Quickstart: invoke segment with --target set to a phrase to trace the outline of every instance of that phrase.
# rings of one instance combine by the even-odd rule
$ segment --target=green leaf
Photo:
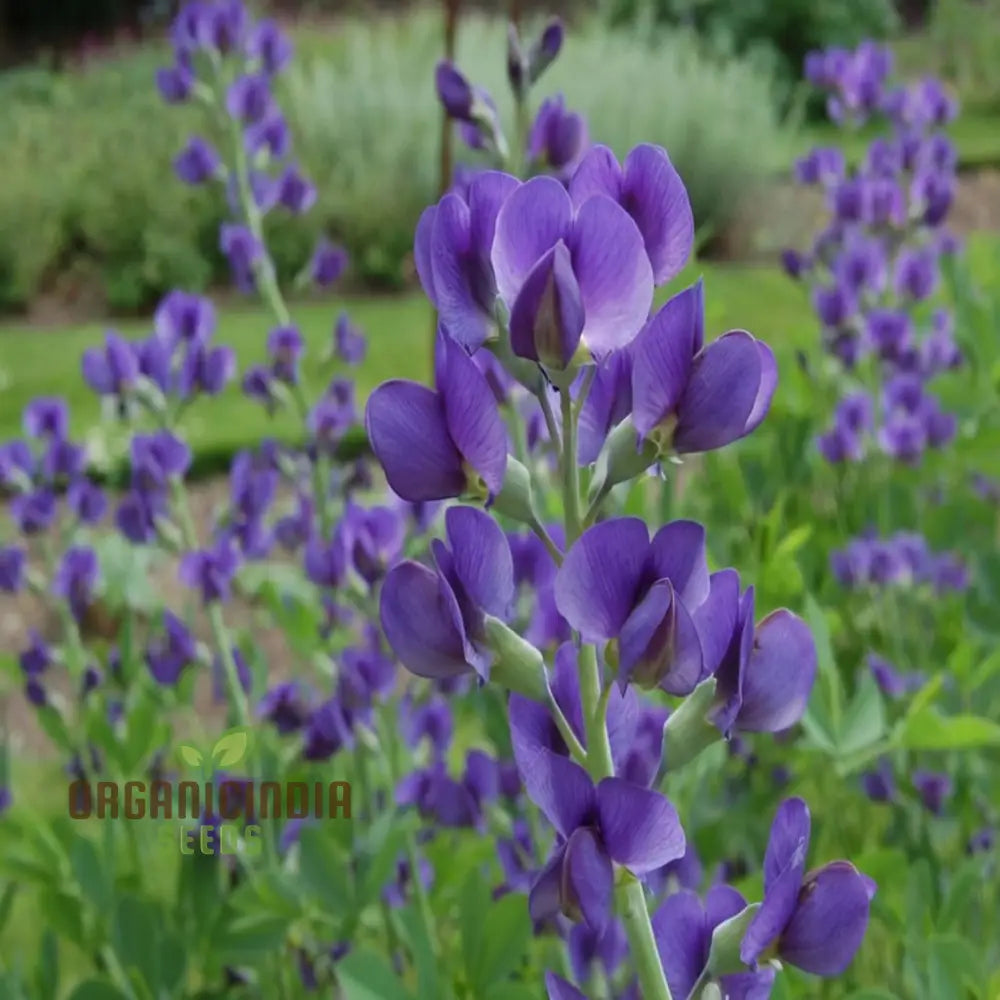
[[[355,908],[354,891],[351,883],[349,861],[321,825],[302,827],[298,844],[299,874],[303,892],[321,902],[325,911],[335,915],[345,915]]]
[[[229,732],[222,736],[212,748],[212,757],[216,765],[222,767],[229,767],[241,761],[247,752],[249,741],[247,732],[241,728]]]
[[[437,961],[419,908],[414,903],[397,912],[403,939],[410,952],[417,975],[417,989],[419,997],[441,997],[442,993],[437,966]]]
[[[877,742],[886,733],[886,720],[883,700],[875,679],[869,671],[864,671],[854,696],[844,715],[838,741],[838,752],[844,756],[863,750]]]
[[[953,874],[951,883],[936,922],[936,928],[941,931],[954,930],[969,911],[972,905],[982,897],[983,877],[983,865],[980,858],[973,857],[966,860]]]
[[[740,946],[748,926],[760,908],[760,904],[756,903],[745,907],[743,910],[716,926],[712,934],[708,963],[708,967],[714,976],[720,976],[741,971],[745,967],[740,959]]]
[[[337,975],[344,1000],[409,1000],[412,996],[403,983],[381,956],[368,949],[357,949],[349,953],[337,966]]]
[[[878,988],[863,988],[859,990],[851,993],[845,1000],[899,1000],[896,994],[884,989]]]
[[[482,948],[483,931],[489,900],[484,881],[479,872],[470,872],[462,888],[460,900],[460,909],[462,952],[464,965],[467,977],[474,982],[474,973]]]
[[[67,1000],[128,1000],[128,998],[115,987],[101,980],[91,979],[79,984]]]
[[[36,969],[35,981],[39,994],[46,997],[57,997],[59,990],[59,962],[58,939],[51,928],[46,928],[42,937],[39,959]]]
[[[202,753],[196,748],[192,746],[181,743],[178,747],[178,752],[183,761],[189,766],[193,768],[200,767],[204,758]]]
[[[970,715],[944,716],[931,706],[908,716],[901,722],[896,739],[899,746],[914,750],[935,750],[964,749],[988,746],[1000,746],[1000,724],[980,716]]]
[[[69,854],[71,867],[74,878],[79,886],[84,900],[102,914],[110,903],[106,876],[98,850],[94,843],[82,835],[78,835],[71,845]]]
[[[932,936],[928,944],[928,975],[930,986],[929,995],[935,998],[953,997],[957,998],[964,997],[970,988],[978,996],[982,978],[982,969],[978,950],[972,943],[956,935]]]
[[[476,996],[485,992],[490,985],[506,977],[523,961],[532,933],[526,898],[519,894],[511,894],[489,904],[482,932],[479,938],[479,947],[469,972]]]
[[[239,915],[221,924],[213,941],[214,956],[223,964],[245,964],[256,967],[283,948],[290,921],[285,916],[269,914]]]

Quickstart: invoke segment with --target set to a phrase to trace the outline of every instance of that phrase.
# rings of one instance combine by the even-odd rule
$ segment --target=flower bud
[[[541,652],[501,621],[493,616],[485,615],[485,643],[495,657],[490,670],[491,679],[509,690],[541,703],[546,703],[547,689],[544,662]]]
[[[529,83],[534,84],[542,74],[555,59],[561,49],[564,37],[564,28],[562,22],[556,17],[548,23],[542,33],[533,45],[529,57]]]
[[[712,975],[716,977],[746,972],[746,967],[740,957],[740,948],[748,926],[762,904],[755,903],[745,907],[743,910],[716,926],[712,934],[708,963],[708,968]]]
[[[655,439],[649,436],[640,446],[636,429],[630,415],[610,432],[597,459],[594,478],[590,490],[591,500],[601,493],[606,493],[614,486],[633,479],[656,462],[659,452]]]
[[[715,703],[716,682],[714,677],[710,677],[697,686],[694,690],[669,717],[664,729],[663,753],[665,766],[670,770],[677,770],[687,764],[714,743],[722,739],[722,732],[708,720],[708,713]]]
[[[498,512],[519,522],[529,525],[538,522],[538,516],[534,506],[530,474],[527,468],[513,457],[509,455],[502,487],[499,493],[494,499],[491,506]]]

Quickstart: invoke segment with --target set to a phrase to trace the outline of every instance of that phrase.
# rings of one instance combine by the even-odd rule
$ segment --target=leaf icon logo
[[[200,767],[204,759],[203,754],[196,748],[189,745],[181,744],[178,748],[178,752],[185,763],[192,768],[196,768]]]
[[[249,739],[246,730],[236,729],[224,734],[213,746],[211,754],[214,764],[220,767],[228,767],[236,764],[244,758],[248,749]]]

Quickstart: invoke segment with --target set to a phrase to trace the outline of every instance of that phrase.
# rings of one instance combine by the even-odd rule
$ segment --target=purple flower
[[[291,143],[290,132],[286,119],[278,110],[273,109],[260,121],[247,127],[245,133],[244,144],[247,151],[252,157],[265,150],[272,159],[281,159],[289,152]]]
[[[27,554],[23,548],[16,546],[0,546],[0,591],[13,594],[19,592],[25,584],[27,561]]]
[[[276,327],[268,334],[267,349],[272,367],[272,374],[280,381],[293,385],[299,382],[299,362],[304,351],[305,346],[301,331],[294,325]]]
[[[434,570],[408,560],[397,564],[385,578],[380,597],[380,617],[387,641],[403,665],[415,675],[437,679],[455,677],[474,670],[483,680],[488,680],[492,656],[485,644],[485,616],[506,619],[514,596],[513,567],[509,545],[501,529],[491,517],[471,507],[451,507],[445,514],[447,545],[436,539],[431,544],[435,565]]]
[[[462,73],[450,62],[440,61],[435,69],[435,86],[438,97],[448,116],[459,121],[474,123],[474,111],[476,110],[477,96],[476,92]]]
[[[65,400],[58,397],[38,397],[30,402],[25,408],[22,421],[24,432],[28,437],[55,440],[64,440],[68,432],[69,424],[69,411]]]
[[[435,759],[442,758],[450,746],[454,730],[454,723],[450,707],[446,700],[434,698],[427,702],[414,707],[408,700],[401,703],[401,727],[407,746],[416,750],[423,739],[427,739],[431,745]]]
[[[547,991],[548,1000],[589,1000],[582,992],[562,977],[548,970],[545,974],[545,983]]]
[[[81,546],[72,546],[64,552],[54,576],[52,584],[52,593],[67,602],[74,617],[79,621],[89,605],[100,578],[100,568],[97,556],[92,548]]]
[[[785,961],[815,975],[836,977],[847,968],[861,944],[868,924],[870,901],[876,890],[875,883],[847,861],[835,861],[806,873],[805,866],[810,837],[810,817],[808,807],[800,798],[784,800],[778,810],[772,827],[764,862],[764,900],[748,927],[741,946],[740,958],[751,967],[772,948]]]
[[[230,86],[226,95],[226,108],[231,117],[246,125],[256,124],[265,119],[272,107],[272,99],[268,80],[265,76],[251,74],[238,77]]]
[[[220,248],[228,259],[236,282],[243,290],[253,287],[253,275],[255,267],[264,259],[264,248],[258,239],[243,225],[228,223],[220,227]]]
[[[509,715],[511,739],[515,760],[521,773],[530,770],[532,758],[541,751],[569,758],[569,750],[548,708],[524,696],[511,694],[509,702]],[[608,739],[616,774],[622,777],[636,743],[640,738],[641,705],[634,691],[615,689],[609,694],[607,716]],[[579,671],[577,649],[571,642],[565,642],[556,652],[550,684],[552,695],[581,745],[586,746],[584,719],[579,683]],[[644,771],[638,768],[632,768],[633,783],[648,786],[659,764],[657,757],[656,766]]]
[[[124,395],[132,389],[139,375],[138,360],[132,344],[112,332],[107,332],[103,348],[89,348],[84,351],[82,358],[82,372],[84,379],[93,391],[101,395]]]
[[[195,343],[204,344],[210,340],[216,328],[216,316],[214,306],[210,299],[177,289],[170,292],[161,300],[154,314],[154,331],[156,338],[172,352],[178,345]]]
[[[880,803],[891,802],[896,798],[896,787],[891,762],[884,757],[879,760],[875,769],[862,774],[861,779],[862,790],[871,801]]]
[[[612,977],[628,956],[628,943],[624,928],[620,921],[614,919],[599,934],[584,924],[575,924],[569,931],[567,947],[574,976],[578,981],[585,982],[589,980],[593,967],[598,964],[608,977]]]
[[[178,374],[177,387],[180,396],[184,399],[200,393],[212,396],[219,394],[235,374],[235,354],[229,346],[208,347],[199,343],[191,343],[188,347]]]
[[[496,232],[491,255],[499,295],[509,311],[513,353],[560,368],[565,368],[581,346],[599,358],[631,342],[647,318],[653,295],[653,275],[640,230],[626,211],[608,194],[579,191],[576,201],[554,177],[537,177],[515,189],[504,202],[496,221]],[[574,179],[586,166],[586,159]]]
[[[107,509],[107,498],[103,490],[96,484],[87,479],[78,479],[69,485],[67,492],[67,504],[81,524],[93,525],[99,522],[103,517]]]
[[[405,539],[405,524],[400,513],[387,506],[378,506],[366,510],[348,500],[339,530],[343,532],[348,555],[354,570],[372,587],[402,555]]]
[[[473,177],[465,193],[448,192],[437,204],[426,209],[417,223],[414,247],[415,265],[424,291],[438,310],[441,321],[447,332],[468,350],[475,350],[489,337],[495,324],[495,304],[497,288],[490,256],[499,212],[506,199],[518,186],[517,180],[506,174],[493,171],[481,171]]]
[[[632,348],[632,386],[633,418],[640,440],[653,439],[662,455],[672,450],[681,453],[714,450],[750,434],[766,416],[777,382],[777,368],[772,350],[745,331],[732,331],[703,347],[704,309],[701,281],[670,299],[645,326]]]
[[[847,287],[838,284],[830,287],[818,287],[813,290],[813,306],[821,321],[825,326],[833,328],[842,326],[854,315],[856,308],[856,301],[854,296]]]
[[[30,536],[42,533],[50,527],[54,521],[57,513],[55,496],[50,489],[41,488],[28,493],[16,495],[10,503],[11,514],[21,533]]]
[[[321,239],[315,248],[310,265],[310,273],[314,282],[321,288],[327,288],[334,284],[342,275],[348,266],[349,260],[347,252],[344,248],[334,244],[325,239]]]
[[[188,66],[178,64],[168,67],[157,68],[155,79],[157,88],[164,101],[169,104],[175,104],[187,101],[191,94],[194,86],[195,80],[194,74]]]
[[[711,574],[709,596],[695,614],[705,662],[704,676],[715,674],[717,704],[710,718],[725,735],[734,732],[780,732],[793,726],[804,713],[817,671],[817,655],[811,632],[803,621],[786,609],[775,610],[754,626],[754,591],[751,586],[740,597],[740,581],[735,570],[727,569]]]
[[[191,185],[200,185],[221,175],[221,161],[214,147],[199,136],[192,136],[173,162],[175,173],[182,182]]]
[[[563,96],[559,94],[544,100],[540,106],[529,133],[527,151],[529,160],[533,163],[540,163],[554,170],[560,177],[569,178],[578,166],[589,144],[587,125],[582,115],[566,110]]]
[[[337,318],[334,329],[334,348],[336,355],[340,360],[349,365],[358,365],[364,360],[367,348],[366,338],[362,330],[352,322],[346,312],[341,312]]]
[[[688,998],[697,982],[706,983],[701,978],[707,966],[714,931],[720,924],[742,912],[746,906],[745,900],[736,890],[722,883],[713,887],[707,894],[704,907],[695,892],[684,890],[669,896],[652,917],[652,927],[662,965],[672,996]],[[723,996],[736,1000],[764,1000],[769,996],[776,974],[772,966],[757,972],[738,973],[721,977],[719,981]]]
[[[173,480],[182,478],[190,466],[191,454],[189,446],[169,431],[162,430],[147,434],[136,434],[130,442],[133,487],[144,492],[164,491]]]
[[[167,609],[163,614],[163,633],[148,644],[145,656],[147,665],[151,675],[158,684],[165,686],[172,686],[176,684],[183,669],[195,662],[197,653],[195,639],[183,621]]]
[[[939,276],[937,262],[932,252],[926,249],[902,250],[897,260],[894,278],[897,293],[902,297],[916,301],[920,301],[929,297],[935,291]]]
[[[588,529],[566,555],[555,580],[555,599],[559,611],[586,642],[616,640],[618,676],[622,685],[632,680],[645,687],[660,686],[673,695],[688,694],[702,675],[702,651],[692,613],[709,597],[709,577],[705,552],[705,529],[693,521],[676,521],[662,527],[650,541],[645,523],[636,518],[614,518]]]
[[[913,772],[912,779],[914,787],[917,791],[924,806],[931,814],[938,816],[942,814],[945,803],[952,795],[953,788],[951,779],[948,774],[919,769]]]
[[[833,428],[818,436],[816,440],[817,446],[824,459],[831,463],[856,462],[862,460],[864,453],[864,447],[858,435],[849,428],[838,422]]]
[[[869,654],[867,662],[870,671],[878,686],[883,693],[892,698],[899,698],[919,689],[923,684],[925,679],[923,675],[918,673],[903,673],[897,670],[889,661],[875,654]]]
[[[273,724],[280,734],[285,735],[298,731],[304,726],[310,714],[305,695],[298,681],[290,681],[278,684],[269,689],[261,699],[257,709],[258,716]]]
[[[684,267],[690,255],[694,234],[692,210],[684,184],[665,151],[659,146],[643,144],[632,149],[621,166],[608,147],[599,145],[590,148],[570,182],[570,195],[578,211],[595,194],[607,195],[623,207],[636,223],[651,265],[655,284],[661,285],[676,277]],[[623,237],[609,232],[606,236],[610,243]],[[623,245],[615,250],[621,252]]]
[[[0,487],[7,488],[17,491],[29,488],[35,463],[31,449],[25,440],[11,440],[0,445]]]
[[[47,479],[52,482],[59,480],[65,481],[74,479],[83,473],[86,462],[86,453],[84,448],[65,440],[52,439],[49,444],[42,458],[42,472]]]
[[[45,673],[54,662],[52,651],[38,631],[33,628],[29,630],[29,644],[19,655],[19,664],[22,671],[28,678],[36,678]]]
[[[218,601],[227,602],[231,595],[232,581],[239,566],[240,558],[234,547],[226,540],[209,549],[189,552],[182,557],[179,569],[179,580],[187,586],[199,591],[202,602],[206,605]]]
[[[148,544],[157,538],[157,520],[168,512],[164,494],[132,489],[123,499],[117,509],[115,516],[116,525],[124,537],[136,545]]]
[[[314,406],[307,420],[307,426],[313,438],[322,449],[330,451],[334,450],[346,431],[355,424],[357,417],[355,408],[353,383],[345,379],[333,379],[328,387],[326,392]]]
[[[327,760],[344,747],[353,745],[353,734],[351,721],[337,697],[330,697],[311,713],[304,736],[303,755],[305,760],[318,761]]]
[[[348,558],[345,534],[338,531],[329,542],[314,536],[305,541],[304,564],[307,577],[318,586],[333,589],[339,587],[345,579]]]
[[[277,201],[290,212],[294,214],[304,214],[315,204],[317,193],[315,186],[304,176],[296,165],[290,163],[284,170],[277,182]]]
[[[264,19],[256,23],[251,31],[247,40],[246,49],[247,54],[252,60],[256,60],[265,74],[273,76],[281,72],[290,62],[293,54],[293,47],[291,42],[273,19]]]
[[[391,489],[400,497],[411,501],[446,499],[469,493],[484,498],[497,496],[503,484],[507,463],[507,433],[490,387],[481,371],[461,347],[440,335],[435,376],[437,391],[410,381],[394,380],[383,383],[369,396],[364,419],[371,447],[382,466]]]
[[[882,359],[891,361],[896,360],[910,347],[912,340],[912,330],[910,316],[903,310],[879,309],[871,310],[867,316],[867,333],[872,346]]]
[[[677,815],[668,799],[656,792],[616,777],[605,778],[595,786],[585,771],[570,759],[542,749],[519,766],[527,793],[555,828],[559,837],[553,854],[539,874],[529,894],[529,910],[536,923],[556,916],[560,912],[575,922],[581,920],[598,933],[609,923],[616,864],[638,877],[655,870],[683,854],[686,840]]]
[[[845,165],[844,154],[838,147],[812,149],[807,155],[796,160],[793,170],[796,180],[803,184],[831,184],[842,179],[845,172]]]

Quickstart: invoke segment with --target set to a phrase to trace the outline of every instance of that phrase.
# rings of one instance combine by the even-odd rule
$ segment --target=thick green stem
[[[595,781],[614,775],[614,768],[607,731],[606,720],[607,699],[602,691],[602,684],[595,646],[584,644],[579,653],[579,677],[585,729],[588,770]]]
[[[641,883],[630,875],[616,888],[615,895],[617,908],[624,924],[629,943],[631,956],[638,976],[641,994],[644,1000],[672,1000],[672,996],[662,967],[648,912],[646,900]]]

